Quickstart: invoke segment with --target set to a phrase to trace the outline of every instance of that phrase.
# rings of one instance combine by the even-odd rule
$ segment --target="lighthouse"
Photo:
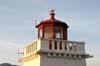
[[[38,25],[37,23],[36,27],[38,30],[38,34],[37,34],[38,36],[36,40],[34,40],[28,44],[24,47],[24,53],[23,57],[19,59],[19,62],[22,62],[23,66],[86,66],[86,58],[88,58],[92,57],[91,55],[87,54],[86,55],[85,48],[85,42],[76,41],[72,41],[68,40],[68,30],[69,26],[66,23],[55,18],[55,15],[54,10],[51,10],[50,13],[50,18],[48,19],[43,21],[43,19]]]

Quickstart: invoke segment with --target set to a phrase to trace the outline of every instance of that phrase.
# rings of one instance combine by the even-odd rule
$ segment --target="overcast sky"
[[[49,13],[50,9],[55,8],[55,14],[56,12],[55,18],[61,20],[65,22],[69,25],[68,34],[68,39],[70,40],[81,41],[85,41],[86,45],[86,52],[91,54],[94,55],[94,58],[90,59],[87,60],[87,66],[100,66],[100,43],[99,45],[100,41],[100,0],[0,0],[0,63],[8,62],[9,63],[14,64],[18,64],[18,62],[17,61],[19,56],[17,55],[18,49],[18,48],[22,49],[22,47],[31,41],[37,38],[37,28],[36,30],[34,23],[35,25],[35,20],[39,21],[38,22],[42,19],[44,20],[49,18]]]

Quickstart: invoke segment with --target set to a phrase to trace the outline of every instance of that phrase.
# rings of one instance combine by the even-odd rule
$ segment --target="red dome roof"
[[[50,15],[50,19],[43,21],[40,22],[36,27],[38,28],[40,25],[51,24],[59,26],[63,26],[64,28],[68,28],[68,26],[65,22],[55,19],[54,16],[55,15],[54,10],[51,10]]]

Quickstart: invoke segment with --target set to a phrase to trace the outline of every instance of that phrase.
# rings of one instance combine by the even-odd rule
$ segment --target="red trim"
[[[44,24],[43,26],[43,34],[42,38],[44,38],[44,33],[45,35],[44,30]]]
[[[55,41],[55,50],[57,50],[57,41]]]
[[[41,25],[37,28],[40,29],[44,28],[43,27],[43,25]]]
[[[49,40],[49,49],[52,49],[52,40]]]
[[[63,27],[63,36],[64,40],[67,40],[67,29],[64,29]]]
[[[47,24],[54,24],[59,26],[63,26],[64,28],[68,28],[68,25],[66,23],[54,20],[56,21],[52,22],[50,21],[52,20],[49,20],[42,22],[35,27],[37,28],[42,25]]]
[[[66,28],[65,32],[65,36],[66,38],[64,39],[68,40],[68,34],[67,36],[68,33]]]
[[[63,27],[63,38],[64,40],[66,36],[65,33],[65,29]]]

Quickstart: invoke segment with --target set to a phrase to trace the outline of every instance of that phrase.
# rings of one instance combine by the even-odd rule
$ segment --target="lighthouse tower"
[[[23,66],[86,66],[86,58],[88,58],[93,57],[88,54],[86,54],[85,49],[85,44],[84,42],[74,41],[69,41],[68,38],[68,34],[67,36],[68,30],[67,31],[68,27],[68,26],[65,22],[55,19],[54,15],[55,16],[54,10],[51,10],[50,13],[50,18],[48,20],[42,21],[37,25],[36,26],[37,30],[38,28],[38,38],[25,46],[24,49],[24,53],[23,57],[18,60],[21,62],[22,62]]]

